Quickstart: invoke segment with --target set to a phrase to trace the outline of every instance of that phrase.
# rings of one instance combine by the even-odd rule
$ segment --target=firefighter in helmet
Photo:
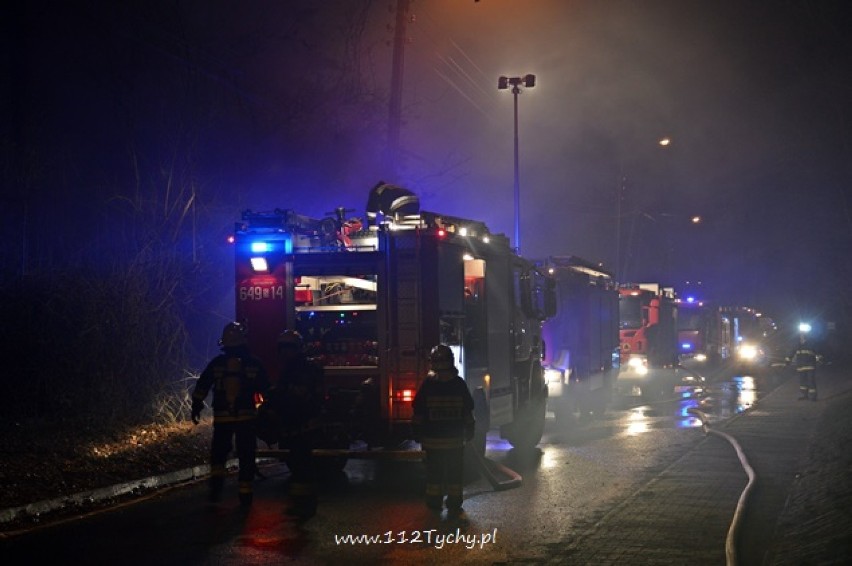
[[[799,340],[799,344],[796,350],[787,358],[788,362],[793,364],[798,376],[800,393],[799,400],[806,400],[817,401],[816,369],[821,357],[817,353],[810,345],[805,335],[801,334]]]
[[[419,197],[408,189],[387,183],[380,180],[370,191],[366,207],[367,229],[376,230],[379,219],[379,215],[392,218],[399,219],[399,217],[416,215],[420,213]]]
[[[278,336],[277,345],[280,370],[278,381],[268,394],[267,409],[278,426],[278,442],[280,447],[289,449],[289,455],[286,461],[291,473],[289,488],[291,504],[286,513],[306,520],[316,513],[317,504],[316,479],[317,472],[312,451],[318,443],[322,432],[320,424],[323,395],[323,381],[322,370],[305,356],[303,338],[296,330],[285,330]]]
[[[211,468],[209,496],[213,503],[220,499],[226,474],[225,463],[235,441],[239,463],[238,486],[240,504],[247,506],[252,503],[253,493],[252,484],[255,472],[256,437],[255,426],[256,414],[255,396],[262,395],[268,388],[268,376],[261,362],[250,354],[247,344],[245,327],[236,321],[225,325],[219,344],[223,352],[211,360],[200,376],[193,391],[191,417],[195,425],[199,422],[205,399],[212,388],[213,434],[210,460]]]
[[[465,441],[471,441],[474,435],[474,402],[465,382],[461,379],[455,366],[453,353],[447,345],[439,344],[433,348],[430,354],[431,369],[417,393],[413,402],[413,423],[415,434],[425,452],[426,472],[426,505],[439,513],[445,502],[449,518],[461,518],[465,515],[462,508],[463,498],[463,465]]]

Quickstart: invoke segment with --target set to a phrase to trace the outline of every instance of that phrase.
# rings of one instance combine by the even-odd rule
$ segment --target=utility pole
[[[622,170],[619,176],[619,181],[617,189],[617,205],[616,228],[616,249],[615,274],[615,280],[620,283],[622,274],[621,263],[621,237],[623,208],[623,202],[625,197],[626,183],[627,179]]]
[[[402,94],[404,70],[404,50],[407,34],[406,26],[410,0],[397,0],[396,19],[393,47],[392,70],[390,94],[388,128],[386,154],[386,166],[389,172],[395,176],[397,172],[401,123]]]

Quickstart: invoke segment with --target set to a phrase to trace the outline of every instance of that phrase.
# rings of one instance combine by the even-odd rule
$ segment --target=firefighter
[[[411,216],[419,214],[420,209],[418,196],[410,190],[380,181],[370,191],[366,207],[367,227],[372,230],[377,229],[378,215],[396,218],[400,216]]]
[[[277,385],[269,392],[269,404],[279,426],[279,446],[288,448],[290,452],[286,461],[291,472],[289,490],[291,505],[287,510],[288,514],[304,519],[312,517],[317,510],[316,467],[312,451],[317,445],[322,433],[320,422],[323,394],[323,379],[322,370],[308,359],[304,351],[303,337],[296,330],[285,330],[278,336],[277,345],[281,369]]]
[[[238,484],[239,500],[242,506],[250,506],[253,498],[252,483],[255,473],[256,435],[256,396],[264,394],[268,387],[268,376],[261,362],[250,354],[247,344],[245,327],[237,322],[231,322],[224,327],[219,344],[222,350],[206,367],[197,382],[192,395],[191,420],[197,425],[204,406],[204,401],[211,389],[213,393],[212,406],[214,419],[212,444],[210,460],[211,472],[209,487],[209,498],[212,503],[220,500],[226,473],[225,465],[227,457],[233,448],[232,441],[236,439],[236,449],[239,462]]]
[[[439,513],[446,502],[448,518],[463,518],[463,462],[465,441],[473,440],[474,432],[473,400],[465,382],[461,379],[455,366],[453,353],[447,345],[439,344],[433,348],[430,354],[431,369],[417,393],[413,402],[413,423],[415,434],[426,454],[426,506]]]
[[[788,359],[787,357],[788,362],[793,364],[799,377],[799,385],[800,393],[799,400],[806,400],[817,401],[816,368],[819,361],[820,357],[811,346],[804,335],[800,335],[799,339],[800,343],[798,347]]]

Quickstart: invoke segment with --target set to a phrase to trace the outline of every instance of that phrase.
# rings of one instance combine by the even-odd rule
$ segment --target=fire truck
[[[550,404],[558,422],[571,422],[574,418],[602,414],[611,399],[612,389],[618,372],[619,356],[619,292],[612,275],[596,265],[575,256],[552,256],[541,264],[556,279],[557,313],[544,323],[543,332],[546,346],[545,374],[550,396]]]
[[[619,394],[653,399],[672,392],[677,378],[678,358],[677,333],[677,310],[674,290],[655,283],[639,284],[621,284],[619,290],[619,335],[621,350],[620,369],[616,389]]]
[[[715,369],[731,356],[734,341],[730,319],[722,313],[722,308],[699,299],[692,295],[677,299],[678,343],[681,365],[686,368],[698,371],[704,368]]]
[[[517,255],[504,234],[492,234],[483,222],[418,210],[414,213],[382,215],[365,228],[359,218],[346,219],[347,210],[339,207],[330,218],[316,219],[285,209],[263,212],[245,211],[235,228],[236,319],[246,324],[250,349],[267,365],[273,379],[277,372],[275,338],[284,329],[297,329],[304,337],[308,355],[323,368],[326,402],[324,424],[330,449],[335,447],[350,457],[369,457],[368,452],[401,452],[400,446],[411,446],[412,401],[429,368],[428,357],[432,347],[442,342],[454,351],[458,370],[475,397],[477,425],[475,447],[484,454],[486,431],[492,428],[519,450],[533,448],[541,439],[545,419],[547,392],[542,369],[542,322],[555,312],[555,293],[553,281],[532,262]]]
[[[734,344],[733,369],[738,372],[760,373],[772,367],[773,357],[784,356],[777,351],[777,330],[772,319],[764,316],[754,308],[739,306],[727,306],[722,308],[724,314],[730,320],[731,326],[732,340]]]

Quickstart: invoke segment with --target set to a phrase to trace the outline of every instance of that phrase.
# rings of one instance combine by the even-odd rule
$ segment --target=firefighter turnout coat
[[[204,401],[211,389],[213,394],[212,406],[215,423],[251,421],[256,418],[255,394],[264,394],[268,387],[268,376],[260,361],[249,355],[247,351],[224,352],[216,357],[205,368],[196,384],[192,397],[194,403],[199,403]]]
[[[416,433],[419,437],[424,450],[463,448],[465,439],[473,438],[474,420],[473,414],[474,402],[465,382],[460,377],[454,368],[430,373],[421,386],[413,402],[414,417],[413,422]]]

